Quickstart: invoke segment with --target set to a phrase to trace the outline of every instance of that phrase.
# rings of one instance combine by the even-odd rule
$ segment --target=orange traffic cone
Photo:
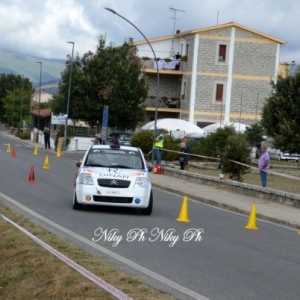
[[[9,143],[7,146],[6,152],[9,153],[11,152],[11,148]]]
[[[45,169],[49,169],[49,162],[48,155],[46,155],[43,167]]]
[[[31,183],[35,183],[34,167],[35,166],[31,166],[30,171],[29,178],[28,182]]]
[[[11,155],[12,158],[16,158],[16,150],[14,147]]]
[[[180,213],[177,219],[175,219],[179,222],[184,222],[188,223],[191,221],[188,218],[188,200],[187,196],[184,196],[184,197],[181,208]]]
[[[35,146],[34,151],[34,155],[38,155],[38,148],[39,147]]]
[[[254,202],[252,206],[247,225],[246,224],[245,229],[256,230],[258,230],[258,227],[256,225],[256,203]]]

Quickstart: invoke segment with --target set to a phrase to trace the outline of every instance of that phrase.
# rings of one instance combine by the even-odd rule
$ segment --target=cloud
[[[182,31],[216,25],[234,21],[243,25],[283,40],[287,41],[287,45],[282,48],[281,55],[281,61],[290,62],[300,57],[300,49],[298,45],[298,38],[295,32],[300,25],[300,20],[297,15],[300,10],[300,2],[292,0],[279,1],[269,0],[201,0],[188,0],[184,2],[177,0],[166,1],[156,0],[149,1],[131,0],[91,0],[87,1],[77,0],[47,0],[43,1],[31,0],[1,0],[0,7],[0,16],[2,24],[0,31],[1,36],[0,49],[26,53],[46,58],[65,58],[71,52],[71,47],[67,42],[72,40],[75,44],[75,51],[81,55],[90,50],[95,51],[99,35],[105,35],[108,42],[112,42],[117,45],[123,43],[126,38],[133,37],[135,41],[143,39],[142,35],[132,26],[119,17],[106,10],[106,6],[112,8],[139,28],[147,38],[151,38],[173,34],[174,27]]]

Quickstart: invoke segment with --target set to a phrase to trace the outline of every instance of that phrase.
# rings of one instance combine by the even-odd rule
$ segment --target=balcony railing
[[[180,107],[180,101],[179,99],[175,100],[169,99],[159,99],[158,106],[160,108],[175,108],[179,109]],[[156,107],[156,99],[149,98],[144,102],[145,106],[150,107]]]
[[[143,60],[142,58],[142,63],[145,68],[148,69],[152,69],[156,70],[158,64],[159,71],[160,70],[167,70],[178,71],[182,71],[182,67],[180,67],[186,63],[179,60],[169,60],[171,61],[161,60],[157,61],[157,65],[155,60],[150,58],[146,60]]]

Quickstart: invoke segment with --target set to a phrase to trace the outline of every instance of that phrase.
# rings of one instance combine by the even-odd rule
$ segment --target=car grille
[[[95,202],[112,203],[132,203],[133,199],[132,197],[119,197],[101,196],[95,196],[94,194],[93,198]]]
[[[126,180],[110,179],[98,179],[97,181],[99,186],[103,187],[116,188],[128,188],[130,185],[131,181]]]

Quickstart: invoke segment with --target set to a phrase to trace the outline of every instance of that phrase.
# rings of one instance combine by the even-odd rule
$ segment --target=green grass
[[[31,300],[55,300],[59,299],[66,300],[78,300],[85,299],[94,300],[99,299],[112,300],[116,298],[70,267],[33,241],[12,225],[8,223],[0,216],[0,231],[1,233],[0,244],[1,253],[0,258],[0,299]],[[126,273],[116,268],[103,259],[88,254],[73,244],[64,239],[60,238],[45,230],[7,208],[0,205],[0,213],[23,227],[48,244],[91,272],[131,297],[136,300],[169,300],[174,299],[172,296],[162,293],[144,284],[139,278]]]
[[[272,160],[270,172],[267,177],[268,182],[267,185],[268,188],[284,191],[291,193],[300,194],[300,168],[297,163],[290,161],[289,162]],[[197,173],[215,177],[219,177],[219,174],[223,172],[219,169],[217,169],[218,165],[217,163],[203,163],[203,167],[197,167],[197,168],[190,166],[189,171]],[[261,186],[260,178],[258,170],[253,169],[249,174],[245,174],[243,182],[249,184]],[[283,176],[275,175],[270,173],[272,172],[280,173]],[[293,176],[294,179],[283,177],[284,175]],[[257,160],[253,161],[253,166],[257,167]]]

